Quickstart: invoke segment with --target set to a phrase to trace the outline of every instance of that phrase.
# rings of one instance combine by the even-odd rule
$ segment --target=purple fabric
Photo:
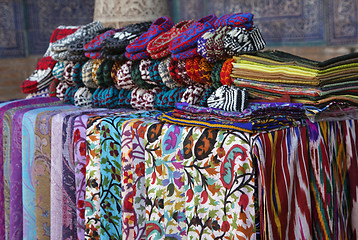
[[[29,111],[50,105],[61,104],[59,100],[58,102],[46,103],[39,104],[35,105],[29,105],[18,110],[14,113],[12,122],[11,137],[11,156],[10,160],[11,164],[10,176],[11,180],[10,182],[11,186],[10,195],[10,223],[9,225],[10,239],[21,239],[23,235],[23,218],[22,214],[23,210],[22,205],[22,189],[21,185],[22,179],[22,172],[18,169],[21,168],[22,148],[21,146],[22,142],[22,119],[24,114]]]
[[[58,101],[60,100],[57,98],[40,97],[38,98],[34,98],[21,100],[17,100],[9,102],[3,103],[0,107],[0,119],[3,119],[5,112],[10,109],[16,107],[24,106],[28,105],[35,104]],[[0,171],[0,240],[5,238],[5,224],[4,219],[5,221],[4,197],[4,180],[3,171]],[[0,121],[0,146],[2,146],[3,146],[3,121]],[[3,169],[3,148],[1,147],[0,150],[0,169]],[[21,175],[21,170],[20,173],[20,177]]]

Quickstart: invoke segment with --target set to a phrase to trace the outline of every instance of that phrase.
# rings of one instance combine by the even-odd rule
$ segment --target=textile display
[[[48,50],[30,79],[23,81],[22,90],[29,95],[25,99],[0,103],[0,239],[73,239],[84,240],[117,239],[153,240],[159,239],[354,239],[357,235],[358,209],[357,197],[358,143],[357,139],[358,99],[358,53],[352,53],[322,61],[316,61],[277,50],[263,51],[266,43],[250,12],[240,12],[218,16],[211,14],[198,19],[184,20],[177,24],[166,15],[149,22],[136,23],[118,28],[105,28],[99,20],[80,26],[63,26],[54,31]],[[39,97],[50,93],[52,97]]]

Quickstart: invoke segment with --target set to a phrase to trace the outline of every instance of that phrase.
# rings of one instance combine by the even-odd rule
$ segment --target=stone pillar
[[[105,27],[114,27],[116,28],[128,25],[129,24],[141,22],[146,21],[152,21],[164,15],[169,16],[167,4],[167,0],[95,0],[94,21],[101,21]]]

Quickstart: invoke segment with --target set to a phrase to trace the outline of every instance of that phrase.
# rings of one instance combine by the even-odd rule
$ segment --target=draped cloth
[[[33,98],[35,99],[21,100],[17,100],[9,102],[0,103],[0,147],[1,145],[0,152],[0,170],[1,168],[0,175],[0,239],[4,239],[9,237],[9,229],[6,229],[5,233],[5,226],[10,226],[5,224],[5,212],[7,212],[7,221],[9,221],[9,206],[7,211],[5,208],[4,184],[4,169],[3,165],[4,161],[4,152],[11,150],[2,147],[4,146],[3,140],[4,135],[3,134],[4,127],[3,122],[5,112],[13,108],[35,104],[50,102],[58,101],[58,99],[52,98]],[[4,129],[10,130],[6,125]],[[5,143],[5,147],[10,145],[6,144]],[[9,203],[9,200],[6,201]]]
[[[346,239],[355,239],[357,236],[357,198],[356,194],[357,186],[357,142],[357,120],[346,120],[346,121],[310,123],[308,126],[308,130],[310,138],[309,143],[309,149],[311,157],[310,168],[310,183],[312,194],[312,216],[314,237],[321,239],[335,239],[339,238]]]
[[[110,239],[113,237],[117,239],[134,239],[128,236],[132,230],[123,226],[128,226],[124,220],[125,225],[122,225],[123,220],[122,213],[124,217],[128,212],[127,205],[133,201],[132,191],[129,189],[133,188],[133,177],[131,165],[121,158],[121,148],[122,124],[129,119],[154,116],[157,112],[131,112],[105,118],[101,122],[100,128],[101,130],[100,137],[101,151],[100,155],[101,161],[100,165],[101,183],[100,187],[101,191],[100,208],[101,218],[100,217],[101,225],[101,239]]]
[[[146,231],[147,239],[157,239],[172,238],[179,239],[187,237],[197,239],[212,239],[216,237],[226,237],[230,239],[244,238],[249,239],[256,239],[255,224],[254,194],[255,190],[255,179],[252,158],[250,151],[252,144],[249,134],[236,131],[225,131],[194,127],[184,127],[170,124],[156,123],[147,128],[145,135],[145,172],[146,180],[145,185],[147,194],[146,207]]]
[[[48,120],[46,124],[40,125],[45,128],[41,133],[40,131],[36,132],[36,119],[39,114],[57,110],[62,111],[73,107],[71,106],[59,106],[57,107],[49,107],[32,110],[24,114],[22,122],[22,187],[23,209],[23,233],[24,239],[36,239],[38,235],[38,231],[36,225],[41,223],[37,222],[36,213],[36,208],[39,215],[41,215],[41,210],[40,206],[36,201],[36,194],[35,189],[42,192],[38,184],[39,176],[46,176],[45,171],[47,169],[40,167],[36,169],[36,163],[45,166],[46,162],[45,160],[49,158],[49,152],[43,155],[46,158],[41,159],[43,151],[42,147],[45,146],[47,152],[48,150],[48,133],[50,135]],[[44,226],[40,226],[42,233],[49,237],[49,224]],[[50,217],[48,212],[44,209],[44,213],[43,220]],[[38,136],[34,133],[41,134],[43,138]],[[49,201],[50,195],[48,197],[45,201]],[[50,193],[48,189],[45,195]],[[35,160],[35,153],[38,158]],[[41,143],[41,139],[45,140]],[[45,202],[41,202],[42,205]]]
[[[254,152],[258,160],[260,183],[259,185],[261,193],[260,212],[261,219],[260,220],[262,239],[312,239],[312,224],[309,165],[308,142],[308,138],[305,127],[295,127],[272,132],[259,134],[256,138]]]
[[[10,175],[7,179],[9,193],[5,195],[9,198],[10,202],[10,208],[9,225],[8,223],[9,229],[10,239],[22,238],[23,234],[22,188],[21,186],[22,182],[21,169],[22,163],[21,165],[22,149],[21,145],[22,133],[22,120],[25,113],[29,111],[37,108],[41,108],[52,105],[52,106],[61,104],[61,102],[59,101],[50,102],[52,101],[43,103],[34,104],[13,108],[5,113],[4,120],[4,124],[6,120],[10,127],[10,132],[7,136],[11,138],[9,149],[12,148],[10,154],[6,159],[4,156],[4,175],[7,171]],[[6,149],[5,141],[3,148]],[[8,158],[8,164],[5,164]],[[6,136],[4,133],[4,137]]]

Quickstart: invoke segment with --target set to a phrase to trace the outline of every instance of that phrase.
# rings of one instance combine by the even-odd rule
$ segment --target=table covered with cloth
[[[323,121],[276,130],[253,133],[231,129],[184,125],[162,121],[156,118],[158,111],[141,111],[129,109],[82,108],[63,104],[55,98],[36,98],[0,103],[0,141],[1,145],[0,198],[0,239],[334,239],[338,238],[357,239],[358,213],[357,197],[358,179],[357,120]]]

